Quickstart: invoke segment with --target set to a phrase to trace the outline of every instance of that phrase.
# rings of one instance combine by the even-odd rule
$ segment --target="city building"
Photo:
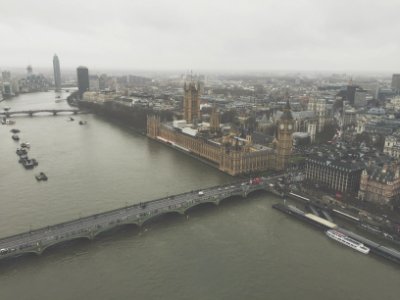
[[[385,137],[384,148],[383,152],[389,156],[395,158],[400,159],[400,136],[397,134],[392,134],[394,135],[389,135]]]
[[[320,187],[336,193],[340,195],[345,194],[357,195],[360,185],[361,172],[365,169],[366,165],[365,159],[370,155],[368,152],[363,152],[358,148],[352,148],[341,143],[337,145],[321,145],[309,150],[313,152],[306,158],[305,167],[305,176],[308,182],[317,183]]]
[[[106,90],[104,89],[108,88],[107,83],[108,78],[107,74],[101,74],[99,77],[99,89],[102,90]]]
[[[347,85],[346,94],[346,98],[350,105],[353,106],[354,106],[355,96],[356,91],[358,86],[354,85],[353,84],[352,80],[350,80],[348,87]]]
[[[53,63],[54,77],[55,91],[61,91],[61,77],[60,64],[58,56],[55,54],[53,58]]]
[[[2,81],[5,82],[10,82],[11,80],[11,72],[9,71],[3,71],[2,74]]]
[[[24,78],[19,79],[17,83],[13,85],[14,89],[18,89],[20,93],[26,93],[44,91],[48,91],[50,84],[49,80],[43,75],[41,74],[35,74],[34,75],[32,66],[29,65],[27,68],[27,74]]]
[[[400,74],[393,74],[392,79],[391,85],[392,91],[393,89],[396,93],[400,93]]]
[[[357,111],[352,107],[347,105],[343,107],[343,114],[342,118],[341,123],[340,122],[341,127],[346,128],[350,127],[352,128],[356,126],[357,122]]]
[[[8,98],[13,96],[12,86],[10,82],[3,82],[2,85],[2,93],[4,97],[4,98]]]
[[[364,201],[371,202],[382,205],[390,205],[394,201],[399,199],[400,195],[400,169],[398,165],[392,165],[384,164],[383,166],[375,165],[371,165],[365,169],[362,173],[361,178],[360,189],[358,195],[359,199]]]
[[[396,96],[392,98],[387,102],[385,104],[385,108],[390,111],[391,110],[397,112],[399,112],[400,110],[400,96]]]
[[[326,99],[321,99],[311,98],[308,103],[308,110],[314,112],[317,119],[317,132],[321,132],[330,121],[332,121],[332,104],[329,104]]]
[[[77,80],[79,93],[81,96],[87,91],[89,91],[89,86],[90,88],[89,81],[89,73],[88,68],[83,66],[79,66],[77,69]]]
[[[96,75],[90,75],[89,78],[89,89],[90,91],[94,91],[96,92],[100,90],[100,84],[99,77]]]
[[[367,103],[367,91],[361,90],[362,89],[358,89],[355,91],[354,102],[354,107],[359,108],[366,107]]]
[[[103,92],[88,91],[83,94],[82,99],[84,101],[96,103],[102,103],[114,100],[118,98],[120,96],[113,92],[101,91]]]
[[[31,65],[28,65],[26,71],[27,69],[27,75],[29,76],[33,74],[33,69]]]
[[[3,71],[2,74],[2,79],[1,92],[4,98],[8,98],[13,96],[14,95],[13,88],[11,80],[11,75],[10,71]]]

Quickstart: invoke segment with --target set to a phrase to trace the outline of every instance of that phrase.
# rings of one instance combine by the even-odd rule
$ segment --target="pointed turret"
[[[285,107],[283,111],[283,113],[280,119],[283,120],[293,120],[293,117],[291,113],[291,109],[290,105],[289,100],[288,98],[285,106]]]

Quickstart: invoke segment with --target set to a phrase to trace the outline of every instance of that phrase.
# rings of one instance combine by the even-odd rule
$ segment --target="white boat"
[[[336,230],[330,230],[326,231],[327,236],[347,246],[364,254],[368,254],[370,250],[370,249],[363,244]]]

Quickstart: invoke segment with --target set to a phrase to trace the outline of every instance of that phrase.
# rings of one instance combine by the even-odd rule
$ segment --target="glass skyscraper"
[[[59,60],[57,55],[55,54],[53,58],[54,79],[55,86],[55,90],[57,91],[61,91],[61,78],[60,65]]]

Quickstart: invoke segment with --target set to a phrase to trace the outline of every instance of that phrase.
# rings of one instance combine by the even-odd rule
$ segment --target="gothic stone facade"
[[[147,135],[151,138],[167,144],[178,149],[206,160],[216,167],[220,170],[233,176],[243,174],[276,169],[280,170],[287,164],[286,159],[288,159],[290,152],[289,148],[286,144],[289,142],[285,140],[284,145],[279,146],[278,141],[278,151],[284,151],[279,155],[272,148],[265,148],[259,149],[251,145],[246,145],[238,147],[228,147],[220,143],[197,136],[192,136],[184,133],[177,128],[172,127],[168,124],[161,123],[157,116],[148,116],[147,127]],[[282,132],[281,137],[286,137],[286,133]]]
[[[184,98],[183,107],[184,119],[189,123],[195,122],[196,120],[199,122],[201,117],[200,114],[200,83],[195,84],[197,83],[191,82],[187,84],[185,81],[184,88]]]

